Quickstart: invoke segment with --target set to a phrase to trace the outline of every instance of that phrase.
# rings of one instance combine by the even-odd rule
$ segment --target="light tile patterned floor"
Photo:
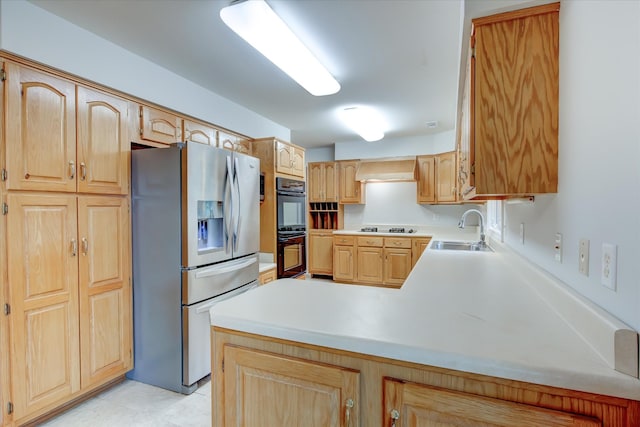
[[[128,379],[122,383],[106,391],[70,410],[41,425],[45,427],[160,427],[205,427],[211,425],[211,385],[210,380],[199,387],[195,392],[188,396]]]

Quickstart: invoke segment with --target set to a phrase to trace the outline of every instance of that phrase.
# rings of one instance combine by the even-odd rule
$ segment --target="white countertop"
[[[218,304],[211,311],[211,324],[224,328],[415,363],[601,394],[640,400],[640,380],[613,370],[609,361],[576,332],[581,329],[568,324],[542,296],[537,282],[544,279],[525,268],[516,255],[504,250],[488,252],[439,251],[427,249],[400,290],[395,289],[331,283],[327,281],[281,279]],[[437,235],[433,237],[451,239],[455,233]],[[458,240],[467,240],[467,236],[458,235]]]

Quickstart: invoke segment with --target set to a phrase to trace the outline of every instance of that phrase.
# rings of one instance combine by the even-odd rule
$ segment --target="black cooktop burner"
[[[403,227],[393,227],[388,230],[389,233],[405,233],[405,228]]]
[[[378,228],[376,227],[364,227],[359,230],[362,232],[377,232],[378,230]]]

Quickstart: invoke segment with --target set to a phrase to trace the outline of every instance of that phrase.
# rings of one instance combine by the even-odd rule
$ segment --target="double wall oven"
[[[305,209],[306,201],[305,182],[286,178],[276,178],[277,202],[277,266],[278,278],[290,278],[300,276],[306,272],[306,218]]]

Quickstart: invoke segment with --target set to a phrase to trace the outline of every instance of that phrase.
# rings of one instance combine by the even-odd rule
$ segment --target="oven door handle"
[[[215,266],[207,268],[198,269],[195,273],[195,278],[198,279],[217,275],[224,274],[242,269],[251,265],[257,262],[257,258],[255,257],[244,261],[240,263],[229,266],[223,267]]]
[[[222,295],[223,296],[216,297],[210,302],[196,309],[196,314],[200,314],[204,312],[209,310],[218,303],[231,298],[232,297],[243,293],[258,287],[257,283],[252,285],[246,285],[240,288]]]

